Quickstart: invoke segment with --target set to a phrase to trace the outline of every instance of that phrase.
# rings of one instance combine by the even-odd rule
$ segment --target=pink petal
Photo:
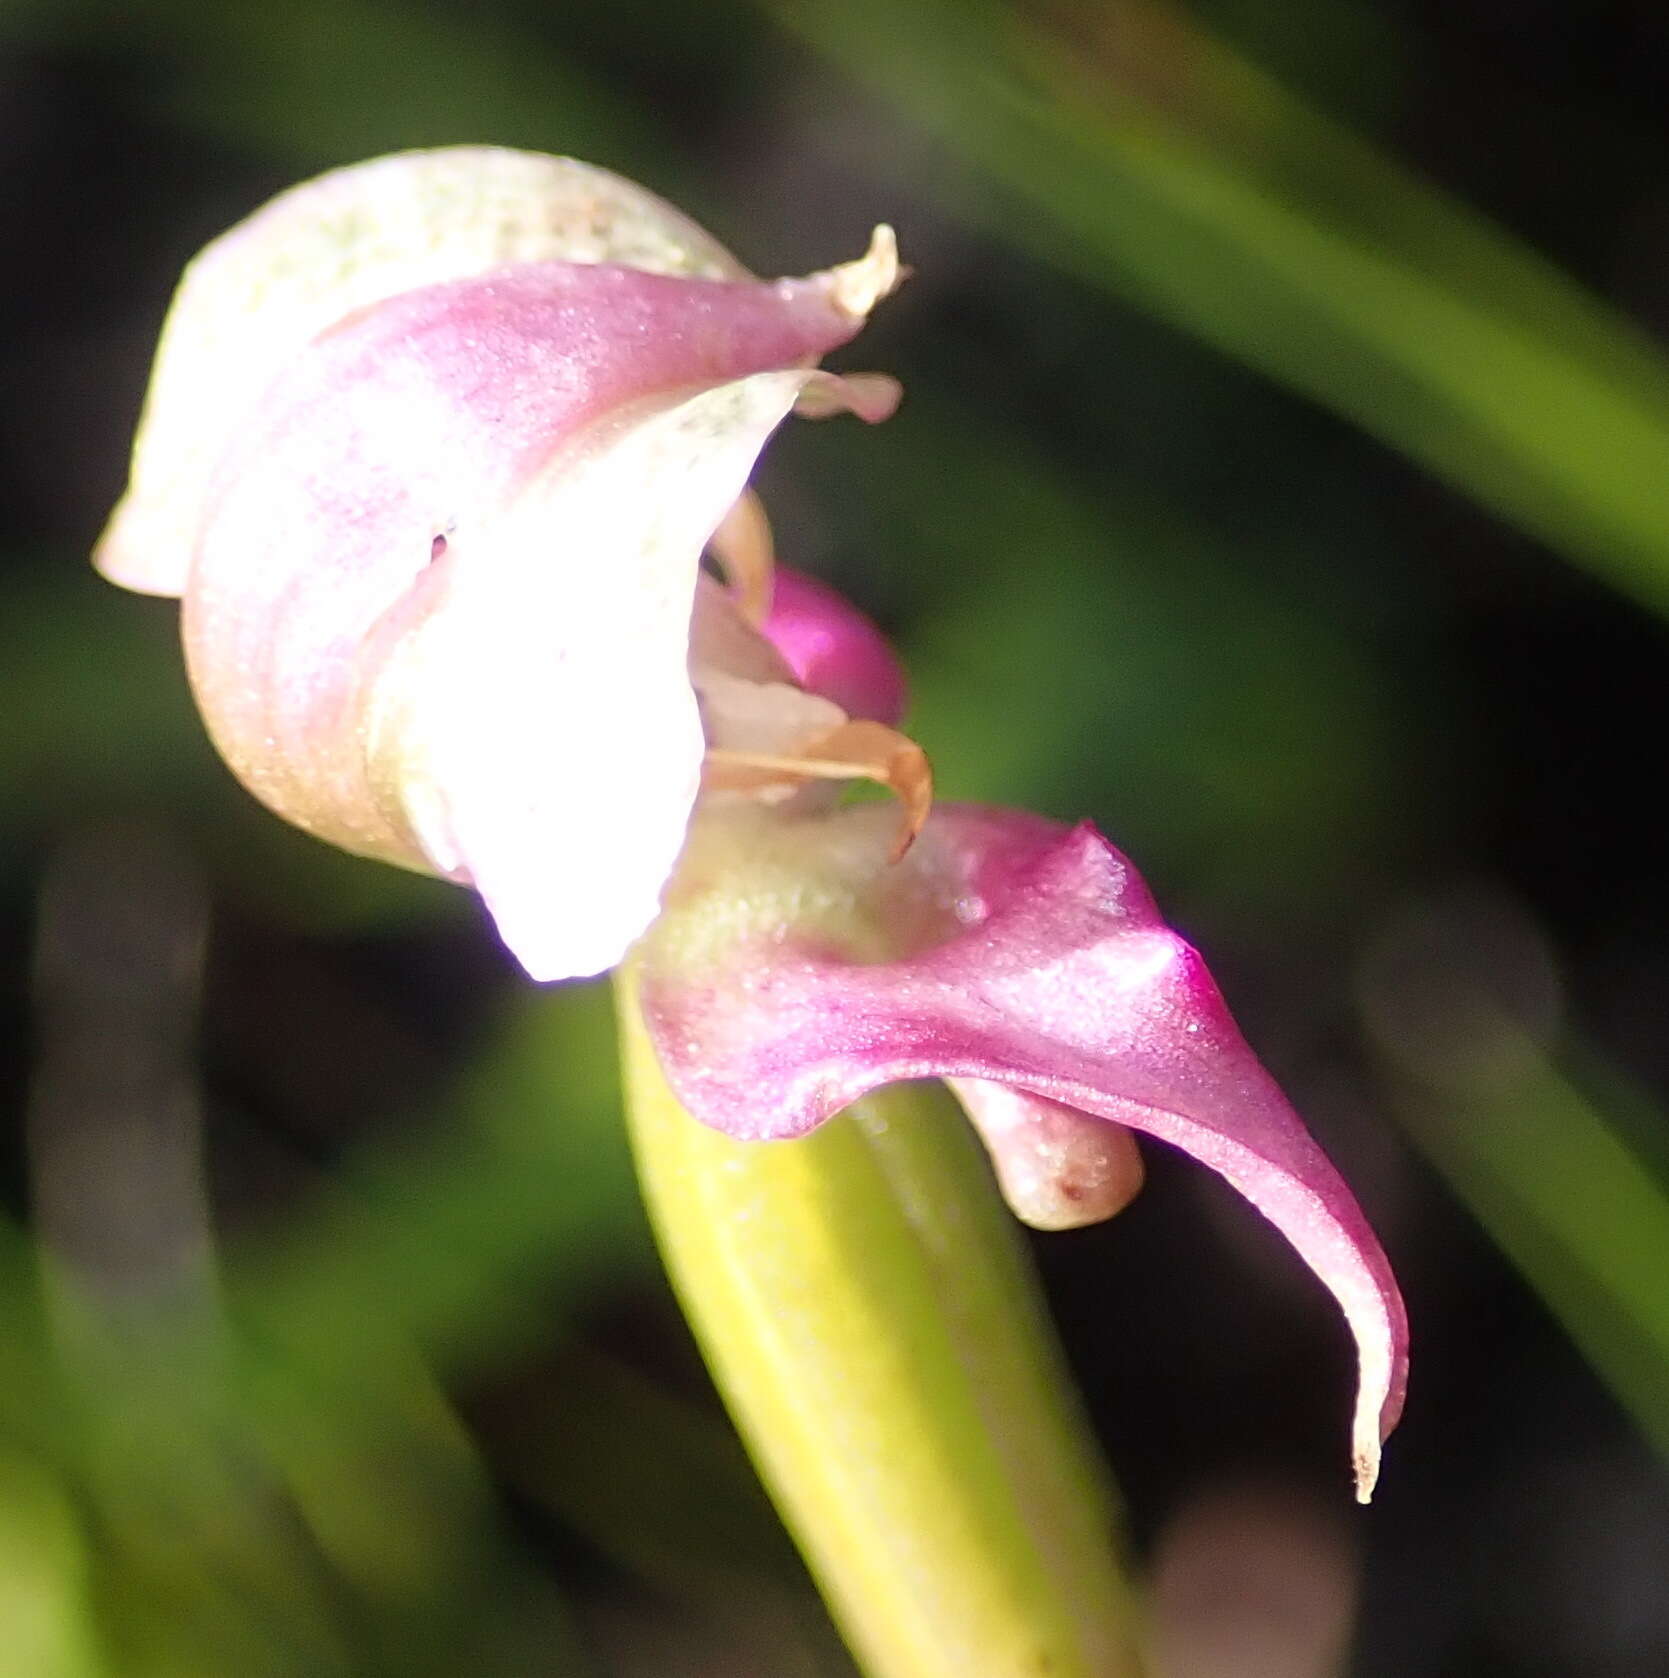
[[[1400,1414],[1406,1377],[1406,1327],[1402,1303],[1384,1255],[1345,1185],[1240,1035],[1198,955],[1160,920],[1150,895],[1129,863],[1088,825],[1070,831],[1020,813],[940,805],[906,863],[885,867],[891,813],[860,807],[817,819],[694,835],[675,898],[645,943],[643,996],[646,1016],[673,1088],[695,1116],[738,1137],[801,1135],[879,1084],[924,1076],[992,1080],[1150,1134],[1182,1149],[1220,1173],[1276,1225],[1340,1302],[1358,1345],[1360,1387],[1352,1440],[1359,1496],[1372,1491],[1382,1442]]]
[[[771,431],[817,374],[809,364],[856,333],[892,258],[884,241],[869,260],[807,280],[734,283],[666,277],[608,265],[530,264],[396,295],[337,324],[289,360],[229,444],[203,509],[183,621],[194,689],[220,750],[243,781],[282,815],[346,848],[477,883],[511,948],[538,979],[594,972],[616,960],[655,912],[695,796],[704,741],[686,664],[700,553]]]
[[[906,691],[903,671],[877,626],[834,590],[808,576],[779,565],[775,573],[771,609],[762,632],[781,653],[800,685],[835,702],[850,716],[896,725],[905,712]]]

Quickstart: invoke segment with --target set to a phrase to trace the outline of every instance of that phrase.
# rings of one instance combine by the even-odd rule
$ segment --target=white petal
[[[561,452],[507,513],[480,531],[459,534],[453,590],[381,685],[378,734],[399,760],[379,767],[379,780],[399,787],[417,839],[439,867],[466,872],[482,893],[508,946],[536,980],[593,974],[615,963],[658,911],[661,888],[676,861],[696,794],[705,742],[687,665],[691,607],[702,548],[745,481],[759,450],[805,384],[803,369],[757,374],[592,435],[579,449]]]

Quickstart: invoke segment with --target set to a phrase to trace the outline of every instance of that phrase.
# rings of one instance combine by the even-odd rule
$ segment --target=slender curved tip
[[[1352,1433],[1352,1458],[1357,1502],[1366,1505],[1371,1501],[1379,1477],[1383,1442],[1399,1420],[1402,1405],[1401,1378],[1393,1382],[1393,1364],[1378,1372],[1372,1366],[1377,1360],[1364,1353]]]
[[[856,319],[864,319],[881,300],[896,290],[909,273],[899,262],[896,237],[891,226],[882,223],[874,229],[869,247],[864,256],[829,270],[822,277],[835,304]]]

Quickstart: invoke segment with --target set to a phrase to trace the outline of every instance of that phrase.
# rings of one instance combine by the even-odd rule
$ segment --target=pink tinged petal
[[[860,808],[804,823],[695,836],[675,897],[645,943],[643,996],[646,1016],[672,1086],[695,1116],[738,1137],[801,1135],[879,1084],[927,1076],[994,1081],[1175,1144],[1221,1174],[1276,1225],[1340,1302],[1357,1343],[1360,1380],[1352,1446],[1359,1497],[1372,1491],[1382,1442],[1400,1414],[1406,1377],[1406,1318],[1388,1263],[1349,1191],[1243,1040],[1196,952],[1162,924],[1147,890],[1127,861],[1087,825],[1070,831],[1022,814],[941,805],[906,863],[886,869],[886,813]],[[884,960],[882,944],[911,953]]]
[[[787,662],[745,617],[736,595],[707,575],[699,577],[690,629],[689,674],[699,704],[708,751],[704,800],[744,798],[776,802],[809,796],[803,776],[790,776],[773,787],[767,780],[744,791],[717,789],[715,767],[727,753],[803,762],[807,750],[849,721],[846,712],[831,700],[797,686]],[[831,804],[838,790],[832,781],[816,791],[826,790]]]
[[[535,264],[401,294],[338,324],[291,359],[238,432],[212,484],[184,606],[192,684],[218,746],[240,778],[280,814],[349,849],[478,883],[511,948],[539,979],[594,972],[613,963],[654,913],[693,803],[705,743],[686,665],[700,553],[771,431],[817,374],[807,364],[859,330],[846,304],[851,269],[881,287],[874,254],[844,271],[771,285],[675,279],[605,265]]]
[[[1131,1130],[1011,1085],[984,1079],[952,1078],[946,1080],[985,1144],[1004,1199],[1018,1219],[1037,1229],[1055,1231],[1082,1227],[1107,1220],[1128,1205],[1142,1187],[1144,1168]]]
[[[708,748],[787,755],[804,742],[825,735],[848,719],[845,712],[830,700],[796,685],[794,672],[776,648],[748,620],[735,594],[708,575],[698,577],[689,633],[688,669],[700,705]]]
[[[761,629],[778,650],[803,688],[832,700],[851,716],[897,725],[906,710],[906,689],[902,670],[878,627],[834,590],[809,577],[780,566],[775,571],[771,609]]]
[[[97,548],[94,560],[107,579],[144,592],[178,596],[185,589],[202,501],[228,437],[287,361],[317,334],[349,314],[396,294],[522,262],[613,263],[654,273],[714,279],[746,279],[748,273],[717,241],[667,203],[622,177],[575,160],[495,147],[467,146],[397,154],[333,171],[284,192],[204,248],[186,269],[165,324],[136,445],[130,486]]]

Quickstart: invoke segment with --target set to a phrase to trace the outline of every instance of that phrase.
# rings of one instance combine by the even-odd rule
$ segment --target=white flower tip
[[[896,237],[891,226],[880,224],[873,232],[869,248],[863,257],[828,270],[823,278],[833,300],[842,310],[858,319],[866,318],[878,302],[896,290],[908,273],[899,262]]]
[[[1393,1290],[1389,1302],[1394,1308],[1387,1338],[1371,1326],[1375,1315],[1371,1300],[1362,1301],[1359,1310],[1347,1307],[1347,1317],[1358,1342],[1358,1391],[1352,1425],[1352,1458],[1357,1502],[1369,1504],[1379,1476],[1383,1441],[1397,1422],[1402,1406],[1402,1384],[1406,1367],[1406,1331],[1401,1322],[1401,1304]]]
[[[1353,1458],[1356,1500],[1363,1505],[1370,1503],[1380,1472],[1381,1449],[1377,1414],[1358,1417],[1356,1425]]]
[[[587,917],[565,912],[554,921],[550,915],[527,914],[524,907],[513,902],[508,906],[488,904],[501,939],[533,982],[548,983],[594,978],[617,966],[636,937],[641,935],[660,908],[657,901],[635,915],[612,914]]]

